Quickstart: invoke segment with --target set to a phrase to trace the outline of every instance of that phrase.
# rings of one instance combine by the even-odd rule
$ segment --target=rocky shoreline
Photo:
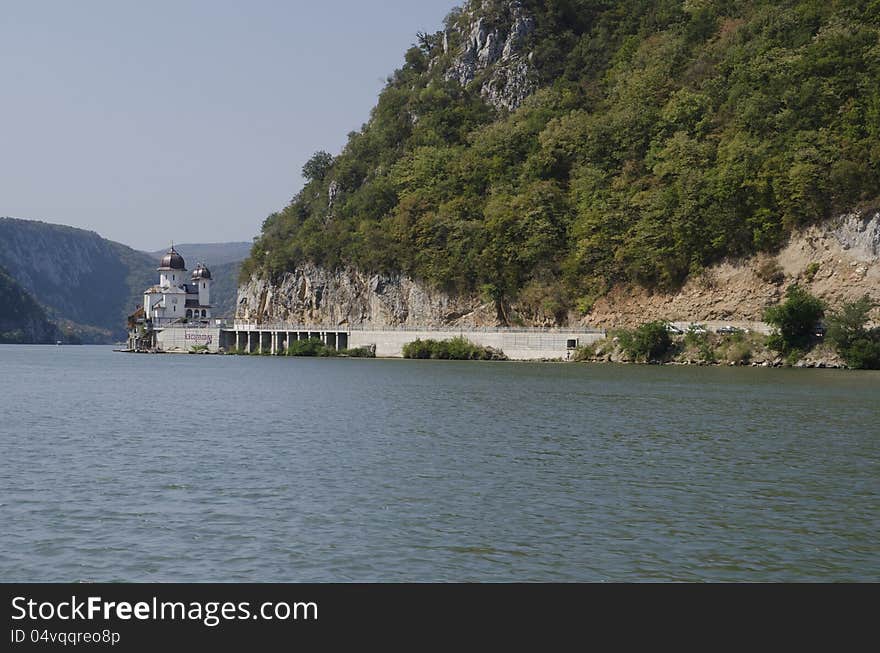
[[[662,357],[641,361],[627,355],[614,337],[580,349],[572,358],[572,362],[671,365],[717,367],[807,368],[816,369],[850,369],[838,354],[830,345],[823,343],[802,355],[795,358],[787,357],[768,348],[762,336],[755,334],[749,336],[729,337],[712,336],[702,347],[688,344],[682,339],[676,339],[667,354]]]

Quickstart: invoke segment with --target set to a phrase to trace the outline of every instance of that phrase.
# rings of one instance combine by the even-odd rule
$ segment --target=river
[[[99,346],[0,346],[0,581],[880,581],[880,373],[819,370],[124,354]]]

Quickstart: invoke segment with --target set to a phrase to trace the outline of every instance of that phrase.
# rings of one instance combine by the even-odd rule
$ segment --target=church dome
[[[199,263],[192,273],[192,280],[198,280],[202,279],[205,280],[211,280],[211,274],[209,269],[203,264]]]
[[[164,269],[169,270],[185,270],[185,262],[181,255],[172,246],[162,259],[161,258],[160,270]]]

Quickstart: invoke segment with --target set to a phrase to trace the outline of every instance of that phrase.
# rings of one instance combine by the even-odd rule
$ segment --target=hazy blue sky
[[[211,242],[252,239],[266,215],[283,207],[301,186],[300,168],[318,148],[337,154],[349,133],[364,124],[387,75],[402,64],[404,51],[415,39],[416,31],[436,31],[457,0],[326,0],[148,1],[122,0],[42,1],[4,2],[0,24],[0,118],[0,215],[36,219],[86,228],[139,249],[158,249],[169,242]]]

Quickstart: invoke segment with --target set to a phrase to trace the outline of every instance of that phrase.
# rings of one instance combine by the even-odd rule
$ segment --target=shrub
[[[422,340],[417,338],[416,340],[405,344],[402,350],[403,357],[413,359],[427,359],[432,357],[433,345],[435,341],[431,340]]]
[[[686,345],[699,348],[709,343],[710,335],[705,329],[702,333],[694,328],[689,328],[685,335],[684,340]]]
[[[870,337],[859,339],[852,342],[841,354],[848,366],[854,369],[880,369],[880,329],[875,329],[870,332]]]
[[[716,353],[714,349],[708,341],[702,343],[698,348],[701,360],[708,363],[712,363],[716,362]]]
[[[663,321],[655,321],[640,325],[634,330],[625,330],[618,333],[618,338],[623,351],[630,357],[636,360],[656,360],[661,358],[668,352],[672,345],[672,340]]]
[[[700,325],[691,325],[684,337],[685,346],[696,349],[701,360],[708,363],[714,363],[716,360],[716,353],[712,344],[712,340],[711,336],[705,328]]]
[[[578,362],[590,361],[596,356],[597,348],[595,343],[580,346],[575,349],[571,360]]]
[[[322,356],[320,357],[335,356],[337,351],[327,346],[319,339],[315,338],[305,340],[299,340],[291,342],[287,349],[286,355],[291,356],[305,356],[309,357]]]
[[[413,359],[438,359],[461,360],[505,360],[506,356],[501,352],[489,347],[485,347],[473,344],[462,336],[458,336],[448,340],[417,339],[403,346],[403,357]]]
[[[739,364],[748,364],[752,357],[752,350],[750,344],[743,340],[731,342],[726,351],[725,358],[728,362]]]
[[[820,264],[814,261],[809,264],[805,269],[803,275],[807,282],[812,282],[815,276],[820,268]]]
[[[775,306],[765,309],[764,320],[776,328],[776,332],[768,338],[768,346],[787,355],[795,350],[808,350],[814,341],[815,327],[824,314],[825,306],[822,301],[797,285],[791,285],[787,291],[785,301]]]
[[[374,347],[366,346],[361,347],[346,349],[339,351],[338,354],[344,356],[360,358],[375,358],[375,351]]]
[[[784,279],[784,273],[776,259],[771,258],[769,259],[765,259],[759,266],[757,270],[757,274],[760,279],[768,283],[780,284]]]
[[[855,341],[864,338],[867,332],[866,328],[869,318],[869,313],[875,304],[867,294],[858,300],[844,304],[841,310],[830,314],[827,321],[828,325],[827,337],[829,341],[840,349],[845,349]]]
[[[575,303],[575,306],[578,313],[583,316],[588,315],[592,310],[597,298],[595,295],[589,295],[578,298]]]
[[[875,304],[866,294],[861,299],[845,304],[840,311],[831,314],[828,318],[828,339],[836,348],[849,367],[856,369],[880,369],[880,328],[866,329],[869,318],[869,313]]]

